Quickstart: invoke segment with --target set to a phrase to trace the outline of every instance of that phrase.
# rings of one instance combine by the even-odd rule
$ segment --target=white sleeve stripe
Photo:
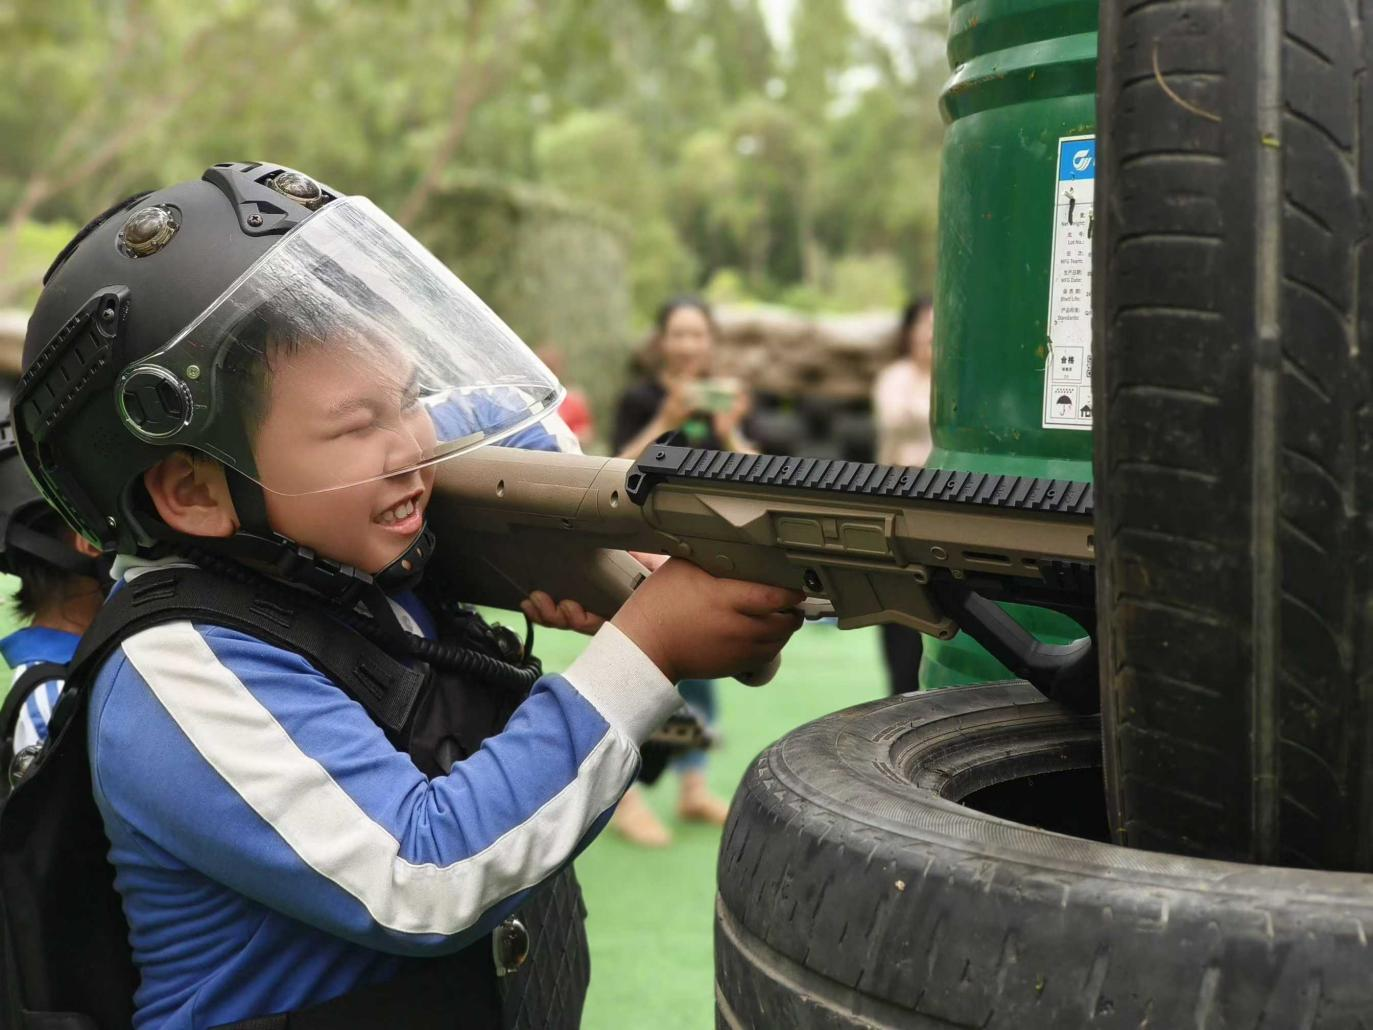
[[[37,685],[30,696],[32,701],[36,704],[40,715],[45,723],[50,721],[52,712],[52,700],[47,689],[52,681],[47,681]]]
[[[39,743],[39,734],[29,714],[26,705],[20,708],[20,713],[15,728],[13,747],[15,753],[26,747]]]
[[[536,812],[480,852],[444,867],[410,863],[399,856],[399,843],[387,829],[370,818],[318,761],[305,754],[270,712],[217,657],[190,622],[158,626],[124,640],[123,652],[189,741],[245,803],[273,828],[302,861],[358,900],[377,924],[401,933],[453,935],[469,927],[492,905],[542,881],[567,858],[595,819],[616,802],[638,761],[636,747],[612,728],[579,766],[577,777]]]
[[[564,678],[596,708],[608,722],[637,743],[646,740],[682,702],[677,689],[632,640],[611,622],[605,622],[590,642],[565,671]]]

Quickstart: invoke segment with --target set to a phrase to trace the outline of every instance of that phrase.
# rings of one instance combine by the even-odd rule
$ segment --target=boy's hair
[[[75,573],[62,569],[27,552],[16,548],[7,554],[8,571],[20,580],[20,587],[13,599],[14,608],[23,619],[30,620],[41,610],[64,599],[78,584],[82,577]],[[64,540],[70,532],[55,511],[47,510],[24,520],[25,524],[34,530],[57,540]]]
[[[233,328],[220,365],[225,374],[241,377],[238,416],[245,438],[250,441],[266,415],[273,361],[310,347],[324,345],[341,336],[362,340],[375,335],[386,318],[400,319],[399,313],[367,287],[349,276],[346,283],[350,299],[370,316],[369,320],[319,305],[308,289],[287,288],[244,315]],[[320,266],[340,278],[344,275],[325,261]]]

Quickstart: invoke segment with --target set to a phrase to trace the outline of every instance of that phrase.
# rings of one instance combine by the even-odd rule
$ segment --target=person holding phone
[[[719,331],[709,306],[697,296],[678,296],[660,305],[646,356],[647,375],[627,389],[618,402],[611,445],[618,456],[635,457],[665,432],[679,432],[688,446],[752,452],[753,448],[740,431],[750,409],[750,395],[737,380],[712,376],[713,353]],[[696,750],[678,758],[673,765],[680,784],[677,812],[681,820],[723,825],[729,808],[726,802],[709,791],[706,775],[706,752]],[[670,844],[671,834],[645,802],[641,789],[635,786],[625,795],[610,825],[626,839],[641,846],[660,847]],[[681,696],[709,726],[717,715],[713,680],[689,680],[678,684]]]

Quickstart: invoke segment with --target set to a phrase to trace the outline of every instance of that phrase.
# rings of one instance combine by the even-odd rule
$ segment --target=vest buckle
[[[505,919],[495,930],[492,936],[493,959],[498,977],[515,974],[526,961],[530,950],[530,935],[524,924],[517,918],[512,916]]]

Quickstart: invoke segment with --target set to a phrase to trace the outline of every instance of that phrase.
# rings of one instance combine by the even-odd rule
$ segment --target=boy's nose
[[[415,465],[430,456],[424,439],[418,434],[404,424],[393,427],[385,465],[387,472],[398,471]]]

